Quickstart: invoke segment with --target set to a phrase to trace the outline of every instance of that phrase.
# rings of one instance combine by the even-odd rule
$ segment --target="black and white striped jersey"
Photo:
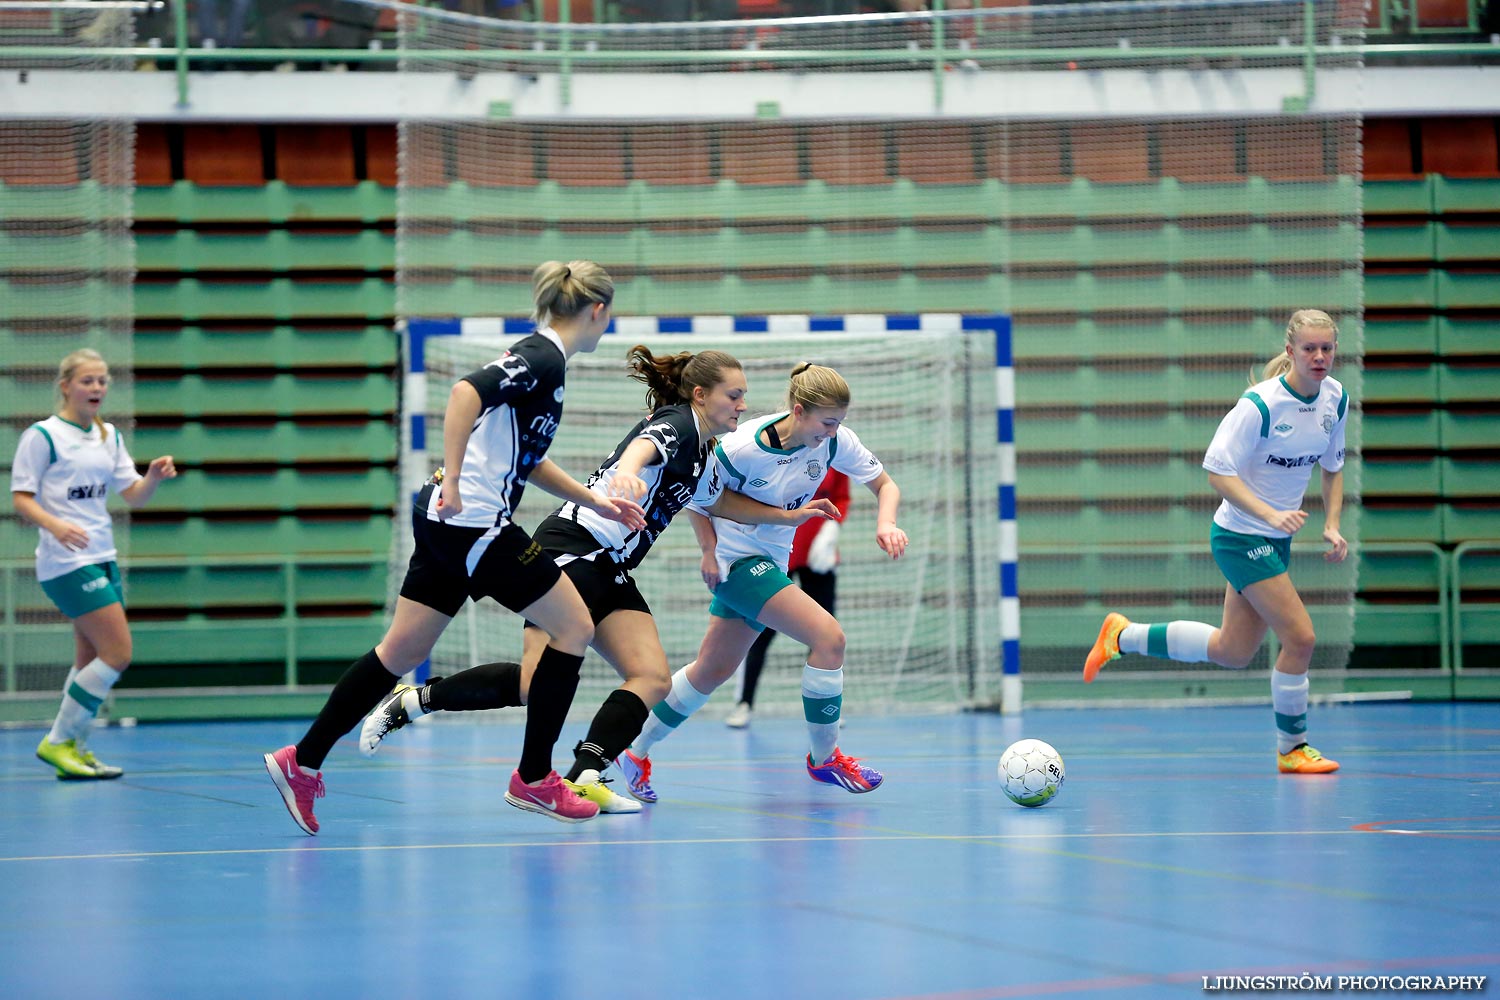
[[[459,486],[464,510],[447,520],[449,524],[482,527],[501,525],[512,519],[531,472],[543,459],[561,422],[567,358],[561,340],[549,327],[519,340],[503,356],[463,378],[477,389],[482,406],[466,448]],[[435,520],[439,490],[430,491],[426,512],[429,519]]]
[[[571,520],[588,529],[611,559],[630,570],[639,564],[672,519],[690,501],[708,460],[707,444],[690,403],[663,406],[636,424],[590,477],[587,484],[595,493],[606,495],[628,445],[643,437],[653,443],[658,456],[639,473],[648,490],[639,501],[645,512],[646,528],[636,531],[568,502],[550,516]]]

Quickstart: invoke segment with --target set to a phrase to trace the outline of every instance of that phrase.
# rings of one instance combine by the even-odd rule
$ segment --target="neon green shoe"
[[[622,796],[607,787],[607,782],[596,770],[585,770],[580,774],[577,783],[564,779],[564,784],[582,798],[594,803],[598,806],[601,813],[639,813],[642,809],[641,803],[633,799]]]
[[[109,780],[118,778],[123,775],[123,769],[117,766],[108,765],[98,760],[92,752],[86,749],[76,751],[80,759],[95,771],[94,777],[99,780]]]
[[[56,769],[59,780],[95,780],[100,777],[93,766],[78,755],[75,740],[70,739],[60,743],[51,743],[45,736],[37,747],[36,756]]]

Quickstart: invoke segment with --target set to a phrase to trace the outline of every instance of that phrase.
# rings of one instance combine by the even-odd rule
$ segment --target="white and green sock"
[[[653,745],[669,735],[709,700],[712,692],[700,692],[691,684],[686,675],[689,664],[673,674],[671,688],[666,698],[652,708],[640,733],[631,745],[631,750],[639,756],[647,755]]]
[[[1286,754],[1299,745],[1306,743],[1306,718],[1309,695],[1309,681],[1306,674],[1289,674],[1273,669],[1270,674],[1279,754]]]
[[[47,740],[53,743],[62,743],[69,739],[78,739],[87,730],[109,692],[121,677],[121,672],[110,667],[98,657],[82,668],[71,671],[65,685],[62,703]]]
[[[1179,620],[1164,624],[1133,623],[1120,632],[1119,641],[1120,651],[1140,654],[1182,662],[1204,662],[1209,660],[1208,649],[1215,627],[1202,622]]]
[[[805,717],[810,735],[811,755],[814,765],[823,764],[832,754],[837,744],[843,685],[843,668],[831,670],[819,669],[805,664],[802,681],[802,697]]]

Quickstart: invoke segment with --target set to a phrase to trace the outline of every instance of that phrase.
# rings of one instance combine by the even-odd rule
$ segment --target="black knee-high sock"
[[[582,657],[560,651],[549,645],[544,649],[532,679],[528,700],[524,741],[518,769],[523,781],[534,782],[546,777],[552,769],[552,750],[559,736],[579,682]]]
[[[435,680],[423,688],[420,694],[422,706],[429,711],[474,711],[522,705],[520,690],[522,668],[520,664],[511,662],[497,662],[475,666],[448,677]]]
[[[759,678],[763,669],[768,648],[777,633],[772,629],[766,628],[756,638],[745,659],[743,668],[744,672],[743,687],[740,701],[753,706]]]
[[[336,684],[319,714],[296,747],[297,762],[304,768],[319,770],[336,741],[355,727],[395,686],[397,679],[385,668],[373,649],[354,662]]]
[[[638,735],[649,713],[649,709],[639,697],[628,690],[618,689],[611,692],[594,717],[585,740],[575,748],[575,761],[565,778],[575,781],[584,770],[591,769],[603,772],[608,766]]]

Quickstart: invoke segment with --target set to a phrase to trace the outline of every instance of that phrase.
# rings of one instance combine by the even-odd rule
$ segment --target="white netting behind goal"
[[[96,117],[59,119],[28,116],[25,108],[27,95],[54,86],[56,79],[130,68],[130,60],[116,53],[134,44],[133,14],[121,5],[58,4],[0,4],[0,35],[8,45],[0,54],[7,90],[20,100],[20,107],[0,110],[0,359],[0,450],[7,475],[19,435],[27,426],[55,411],[57,366],[65,355],[82,346],[97,349],[111,366],[112,384],[103,417],[128,432],[133,418],[132,346],[135,251],[132,229],[135,119],[99,111]],[[6,686],[23,691],[57,687],[72,654],[67,625],[37,586],[30,559],[37,543],[36,528],[18,520],[7,503],[0,515],[0,566],[13,582],[18,624],[57,624],[58,632],[26,630],[6,645]],[[128,517],[118,509],[115,538],[122,552],[128,551]],[[16,54],[25,50],[50,50],[47,56]]]
[[[846,333],[607,336],[594,355],[576,355],[569,363],[565,417],[548,457],[582,481],[644,412],[644,387],[626,376],[625,351],[640,341],[659,354],[682,350],[724,349],[742,360],[750,387],[748,419],[782,407],[792,364],[804,359],[834,366],[848,379],[854,394],[848,423],[881,459],[902,490],[900,523],[912,540],[905,558],[893,563],[874,544],[875,498],[857,485],[842,536],[836,613],[848,636],[846,704],[865,711],[943,709],[998,700],[1000,670],[997,613],[993,346],[988,334],[954,333],[900,333],[886,339]],[[706,624],[709,598],[699,575],[699,554],[687,516],[681,514],[633,575],[652,609],[672,669],[693,659]],[[519,657],[520,618],[488,600],[462,611],[433,654],[432,671],[439,676],[481,662]],[[446,385],[497,357],[516,337],[463,334],[425,340],[427,441],[440,442]],[[796,706],[805,648],[783,636],[771,646],[759,701],[771,712]],[[611,668],[590,652],[574,708],[590,712],[619,680]],[[523,498],[518,522],[531,531],[559,502],[533,485]],[[410,552],[409,531],[403,530],[400,551]],[[405,562],[393,566],[397,585]]]

